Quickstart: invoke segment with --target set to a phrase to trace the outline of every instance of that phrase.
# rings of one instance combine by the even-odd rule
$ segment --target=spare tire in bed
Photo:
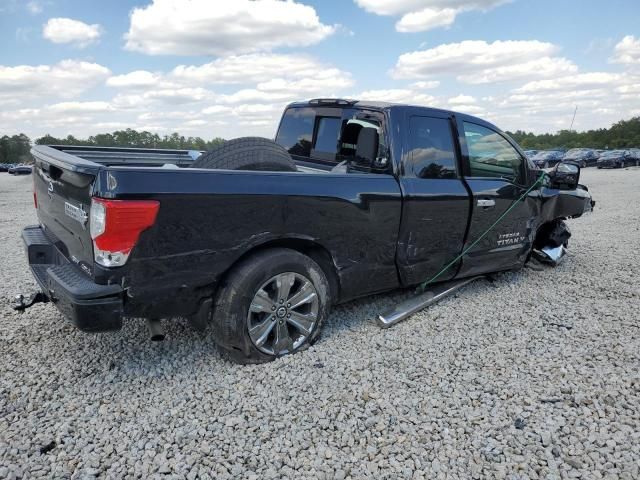
[[[190,168],[272,171],[296,171],[296,166],[289,154],[283,147],[272,140],[260,137],[243,137],[227,141],[203,154],[194,161]]]

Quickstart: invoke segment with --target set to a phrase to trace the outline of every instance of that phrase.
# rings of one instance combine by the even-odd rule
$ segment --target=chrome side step
[[[404,320],[415,313],[429,306],[434,304],[443,298],[455,292],[461,288],[474,281],[486,277],[484,276],[477,276],[437,285],[432,289],[416,295],[398,304],[390,310],[378,316],[377,323],[382,328],[388,328]]]

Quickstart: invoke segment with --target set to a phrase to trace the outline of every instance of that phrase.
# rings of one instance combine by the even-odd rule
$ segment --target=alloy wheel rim
[[[250,304],[247,319],[247,326],[250,338],[253,343],[261,352],[271,355],[278,355],[292,352],[302,345],[314,331],[318,320],[319,308],[319,302],[317,290],[313,284],[307,277],[295,272],[285,272],[274,276],[265,282],[256,292]]]

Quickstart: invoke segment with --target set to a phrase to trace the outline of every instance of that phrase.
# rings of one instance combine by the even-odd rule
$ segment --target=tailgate
[[[38,150],[34,149],[35,168],[33,172],[34,190],[37,201],[37,213],[39,221],[49,236],[55,242],[57,247],[69,260],[78,265],[87,273],[93,276],[93,245],[89,230],[89,217],[92,188],[96,173],[86,168],[81,169],[77,168],[76,161],[68,161],[78,157],[68,156],[67,163],[58,161],[45,155],[39,155]],[[78,158],[78,163],[83,163],[82,159]]]

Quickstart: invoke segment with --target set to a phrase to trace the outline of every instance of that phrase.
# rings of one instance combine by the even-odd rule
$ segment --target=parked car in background
[[[7,172],[12,165],[3,163],[0,163],[0,172]]]
[[[32,167],[28,165],[18,165],[11,167],[8,171],[9,174],[16,175],[22,175],[31,174],[32,172]]]
[[[527,157],[527,158],[531,159],[540,151],[538,150],[525,150],[524,152]]]
[[[632,160],[629,150],[613,150],[604,152],[598,159],[597,162],[597,169],[606,168],[622,168],[632,164],[632,161],[635,165],[635,160]]]
[[[595,150],[587,148],[573,148],[566,152],[563,158],[563,161],[569,161],[574,162],[583,168],[596,165],[597,161],[599,157]]]
[[[631,159],[631,165],[639,166],[640,164],[640,148],[630,148],[629,151]]]
[[[556,165],[562,161],[564,155],[562,151],[554,150],[549,151],[541,151],[531,158],[534,164],[539,168],[548,168],[552,167]]]

